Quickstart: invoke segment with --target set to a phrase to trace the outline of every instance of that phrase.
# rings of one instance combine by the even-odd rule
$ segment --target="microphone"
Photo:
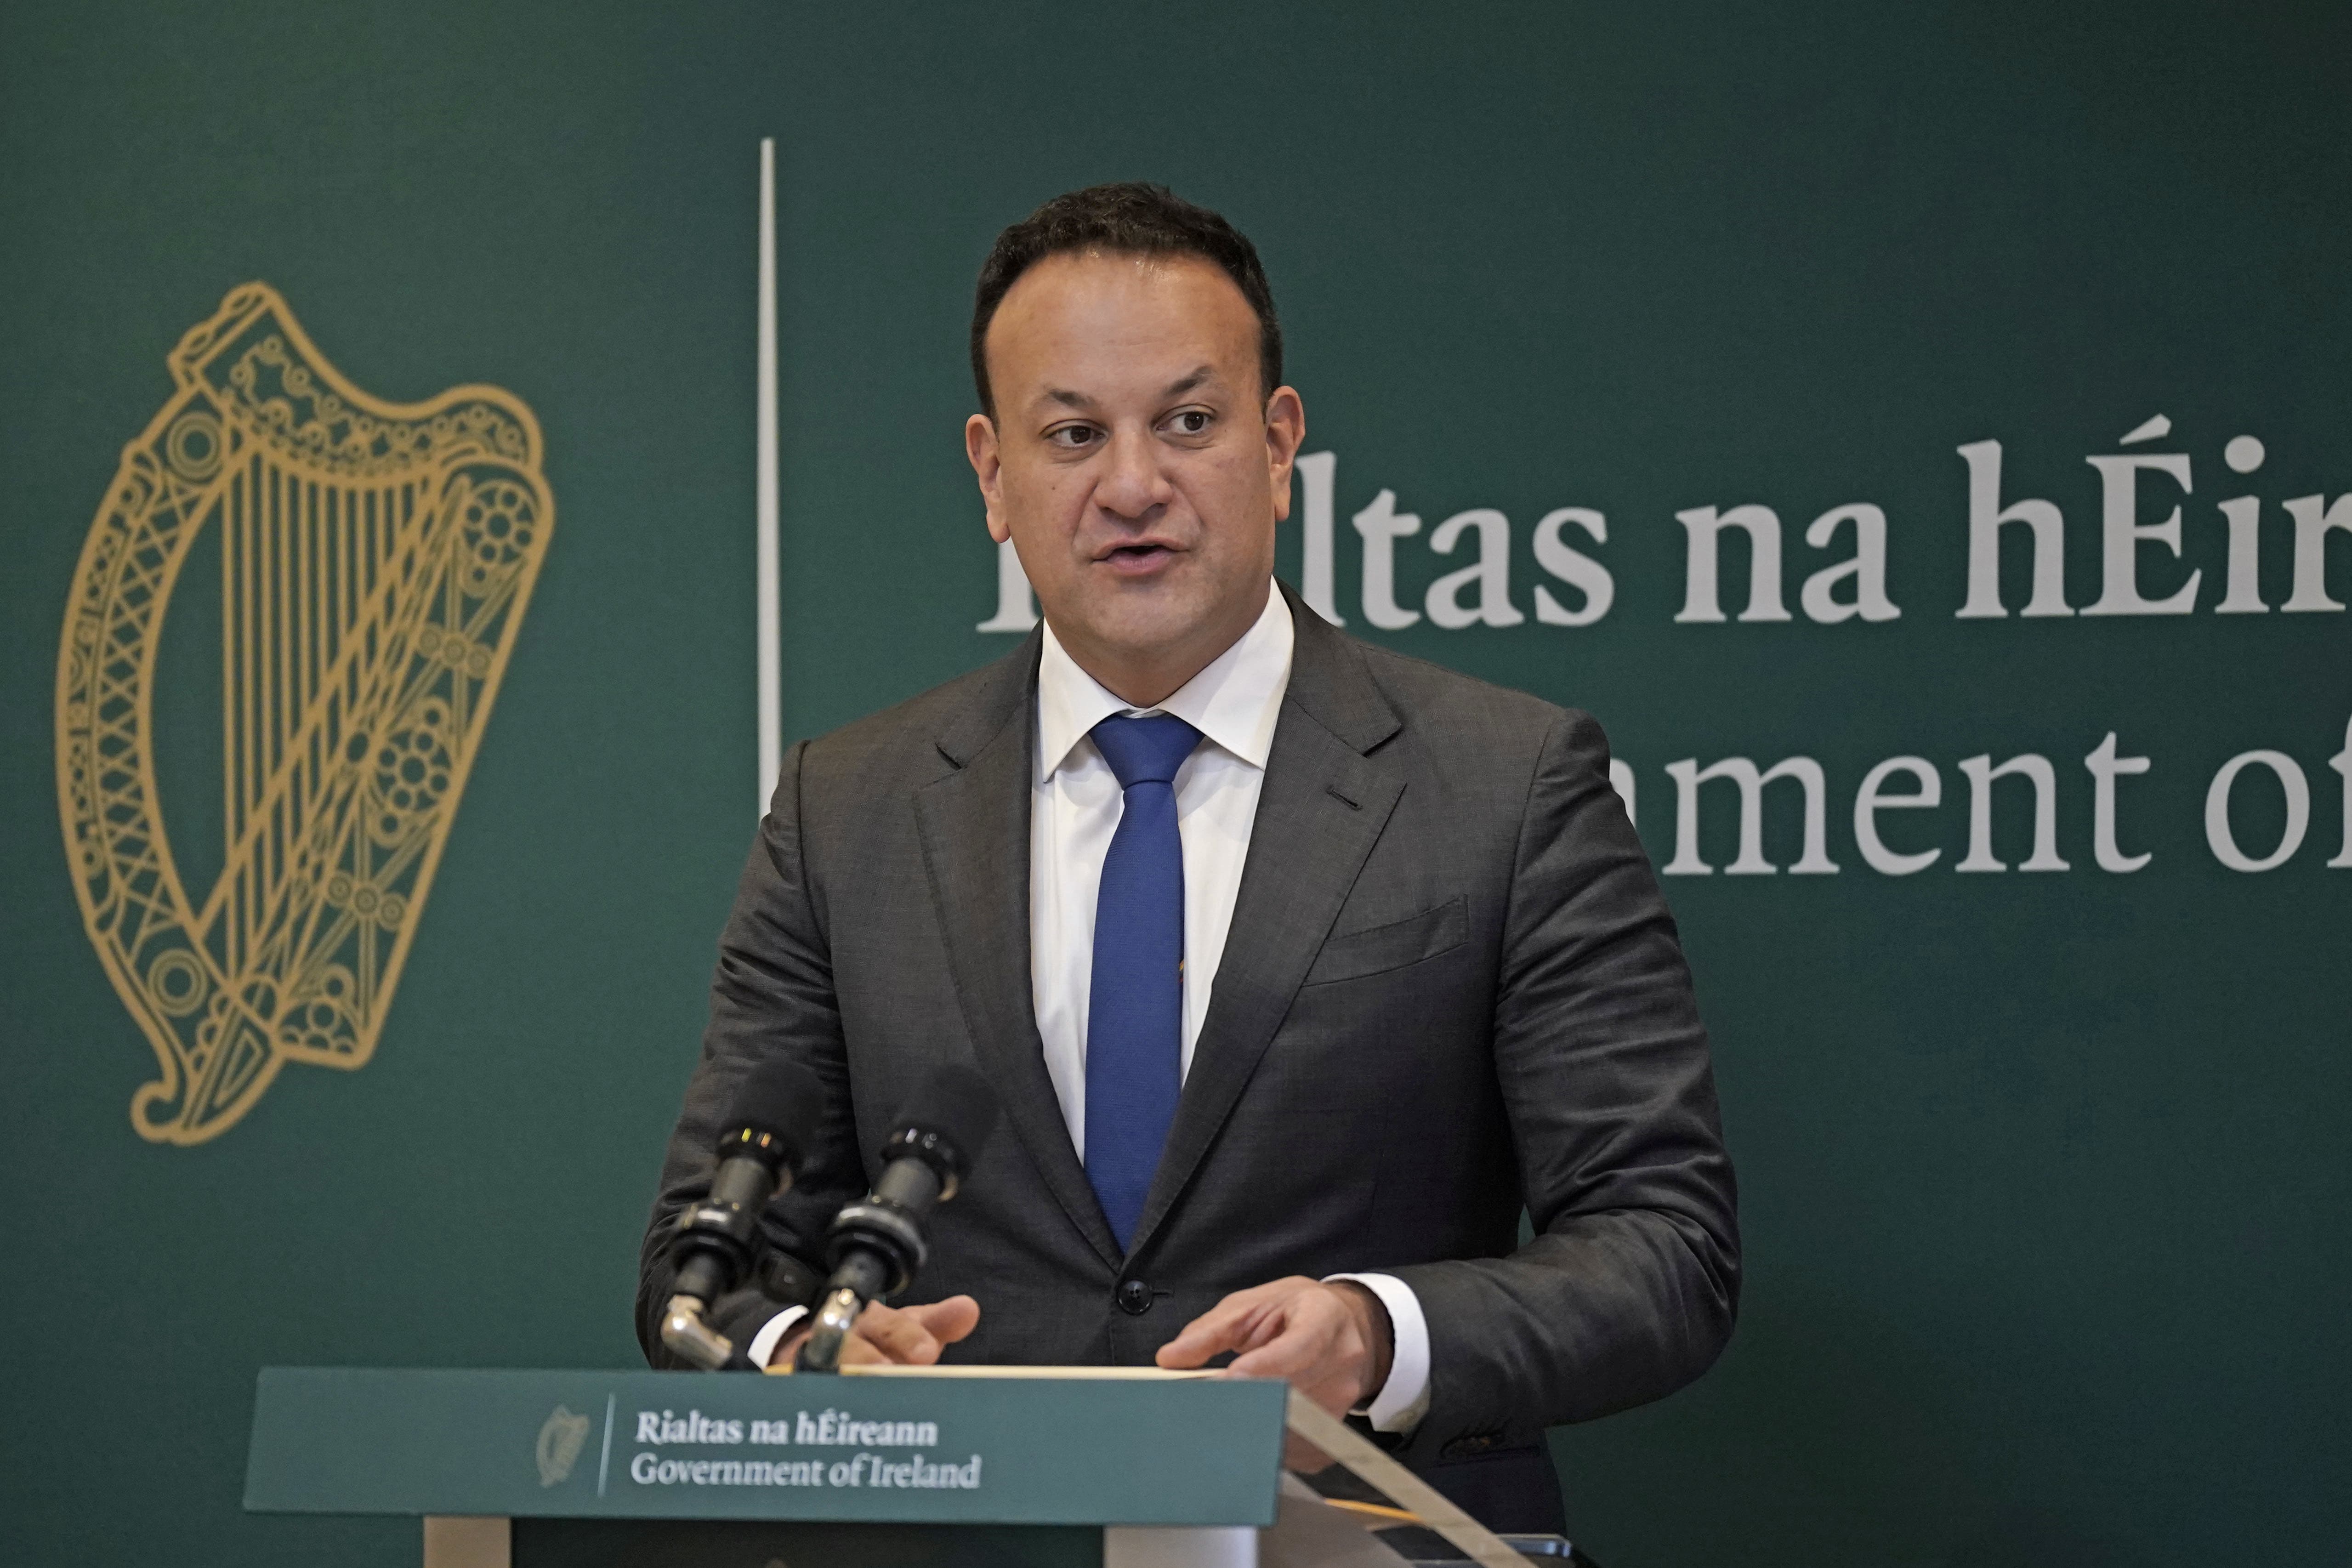
[[[705,1320],[709,1306],[749,1276],[763,1246],[758,1221],[767,1204],[789,1185],[813,1143],[824,1100],[823,1086],[811,1071],[786,1058],[761,1061],[738,1086],[726,1111],[717,1149],[719,1163],[707,1195],[680,1213],[673,1232],[672,1250],[677,1265],[673,1291],[659,1331],[663,1342],[678,1354],[707,1370],[751,1370],[748,1358]]]
[[[797,1363],[800,1371],[837,1372],[843,1342],[868,1301],[905,1291],[927,1258],[924,1227],[935,1205],[951,1200],[992,1132],[1001,1109],[989,1081],[971,1068],[951,1065],[940,1069],[903,1110],[883,1151],[884,1171],[868,1197],[843,1208],[829,1229],[828,1260],[833,1267],[813,1331],[802,1345]]]

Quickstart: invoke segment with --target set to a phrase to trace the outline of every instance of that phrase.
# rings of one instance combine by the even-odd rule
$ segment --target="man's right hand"
[[[976,1300],[961,1294],[938,1302],[896,1309],[877,1300],[867,1305],[842,1345],[841,1364],[882,1363],[927,1365],[938,1363],[946,1345],[964,1339],[975,1329],[981,1313]],[[779,1342],[764,1370],[773,1374],[792,1372],[800,1347],[814,1324],[813,1319],[796,1327]]]

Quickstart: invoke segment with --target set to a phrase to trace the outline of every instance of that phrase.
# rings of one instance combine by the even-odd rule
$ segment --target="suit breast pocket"
[[[1444,904],[1400,921],[1328,938],[1302,984],[1310,986],[1368,976],[1410,966],[1438,956],[1465,942],[1468,936],[1465,899],[1459,894]]]

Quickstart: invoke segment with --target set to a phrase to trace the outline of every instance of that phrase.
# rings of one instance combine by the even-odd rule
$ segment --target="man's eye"
[[[1072,448],[1080,448],[1094,442],[1097,433],[1088,426],[1063,426],[1048,432],[1048,441]]]
[[[1176,415],[1173,419],[1174,426],[1181,434],[1193,435],[1204,433],[1212,424],[1212,416],[1205,410],[1185,410]]]

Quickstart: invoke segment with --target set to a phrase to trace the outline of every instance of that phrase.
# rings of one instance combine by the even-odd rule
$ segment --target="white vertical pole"
[[[763,815],[777,781],[782,761],[779,512],[778,391],[773,138],[761,141],[757,340],[756,472],[757,677],[759,776],[758,810]]]

